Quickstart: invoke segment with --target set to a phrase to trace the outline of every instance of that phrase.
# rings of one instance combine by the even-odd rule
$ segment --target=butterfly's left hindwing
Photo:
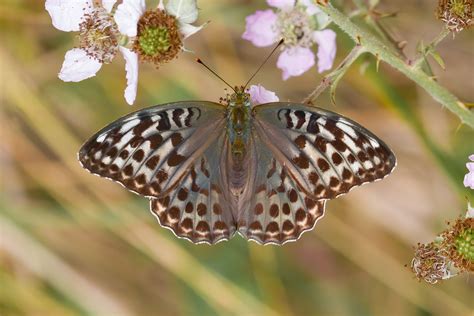
[[[186,239],[194,243],[203,243],[214,244],[220,241],[231,239],[236,230],[236,224],[232,212],[232,207],[225,197],[227,186],[223,183],[220,165],[221,153],[227,139],[226,134],[222,131],[217,140],[210,145],[201,156],[196,158],[183,178],[169,194],[159,199],[150,199],[150,210],[155,214],[161,225],[170,229],[178,236]]]
[[[216,130],[223,129],[225,122],[225,108],[220,104],[208,102],[178,102],[153,107],[130,114],[114,122],[100,131],[84,144],[79,153],[79,160],[84,168],[93,173],[120,183],[128,189],[142,195],[152,197],[162,197],[170,192],[187,172],[196,157],[200,156],[212,142],[216,140],[219,134]]]
[[[395,157],[386,144],[369,131],[356,123],[335,113],[301,104],[279,102],[259,105],[254,108],[254,124],[255,130],[271,150],[280,163],[287,166],[289,173],[301,189],[314,199],[331,199],[348,192],[351,188],[383,178],[391,172],[397,163]]]

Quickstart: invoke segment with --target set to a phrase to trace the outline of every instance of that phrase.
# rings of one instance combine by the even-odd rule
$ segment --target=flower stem
[[[360,45],[356,45],[341,63],[331,72],[323,78],[321,82],[303,101],[304,104],[312,105],[314,100],[318,98],[323,91],[330,87],[331,89],[331,97],[334,102],[334,95],[336,85],[352,64],[357,60],[359,56],[367,51]]]
[[[351,37],[354,41],[364,47],[365,50],[404,74],[429,93],[435,100],[443,105],[460,118],[462,122],[473,128],[474,128],[474,114],[459,99],[446,89],[437,83],[433,78],[429,76],[420,69],[407,64],[404,60],[392,53],[390,49],[377,38],[373,36],[370,32],[364,30],[355,24],[348,18],[330,4],[319,4],[318,7],[330,17],[332,21]]]

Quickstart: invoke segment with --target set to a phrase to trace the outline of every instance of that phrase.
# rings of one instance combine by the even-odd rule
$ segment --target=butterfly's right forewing
[[[314,199],[331,199],[346,193],[353,188],[363,184],[381,179],[390,174],[396,164],[396,159],[393,153],[387,145],[372,133],[360,125],[335,113],[327,111],[322,109],[294,103],[277,102],[259,105],[254,108],[255,116],[255,129],[257,133],[281,163],[287,166],[289,173],[298,184],[301,189]]]

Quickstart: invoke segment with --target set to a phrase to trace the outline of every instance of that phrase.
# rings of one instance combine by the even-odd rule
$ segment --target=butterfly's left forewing
[[[114,122],[100,131],[83,145],[79,153],[79,160],[84,168],[95,174],[116,181],[135,193],[151,197],[161,197],[173,189],[189,168],[195,158],[203,153],[210,144],[218,138],[219,134],[216,130],[222,130],[225,123],[225,108],[219,104],[208,102],[178,102],[153,107],[130,114]]]

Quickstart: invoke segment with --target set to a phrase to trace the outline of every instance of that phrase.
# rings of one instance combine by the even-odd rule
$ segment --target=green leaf
[[[434,74],[430,65],[426,57],[424,56],[422,57],[423,61],[421,66],[421,70],[429,76],[432,77],[434,77]]]
[[[422,54],[424,54],[426,48],[425,47],[423,40],[421,40],[417,45],[416,49],[417,51],[418,52]]]
[[[429,53],[434,60],[438,63],[443,70],[445,70],[445,65],[444,61],[440,55],[437,51],[431,50]]]

